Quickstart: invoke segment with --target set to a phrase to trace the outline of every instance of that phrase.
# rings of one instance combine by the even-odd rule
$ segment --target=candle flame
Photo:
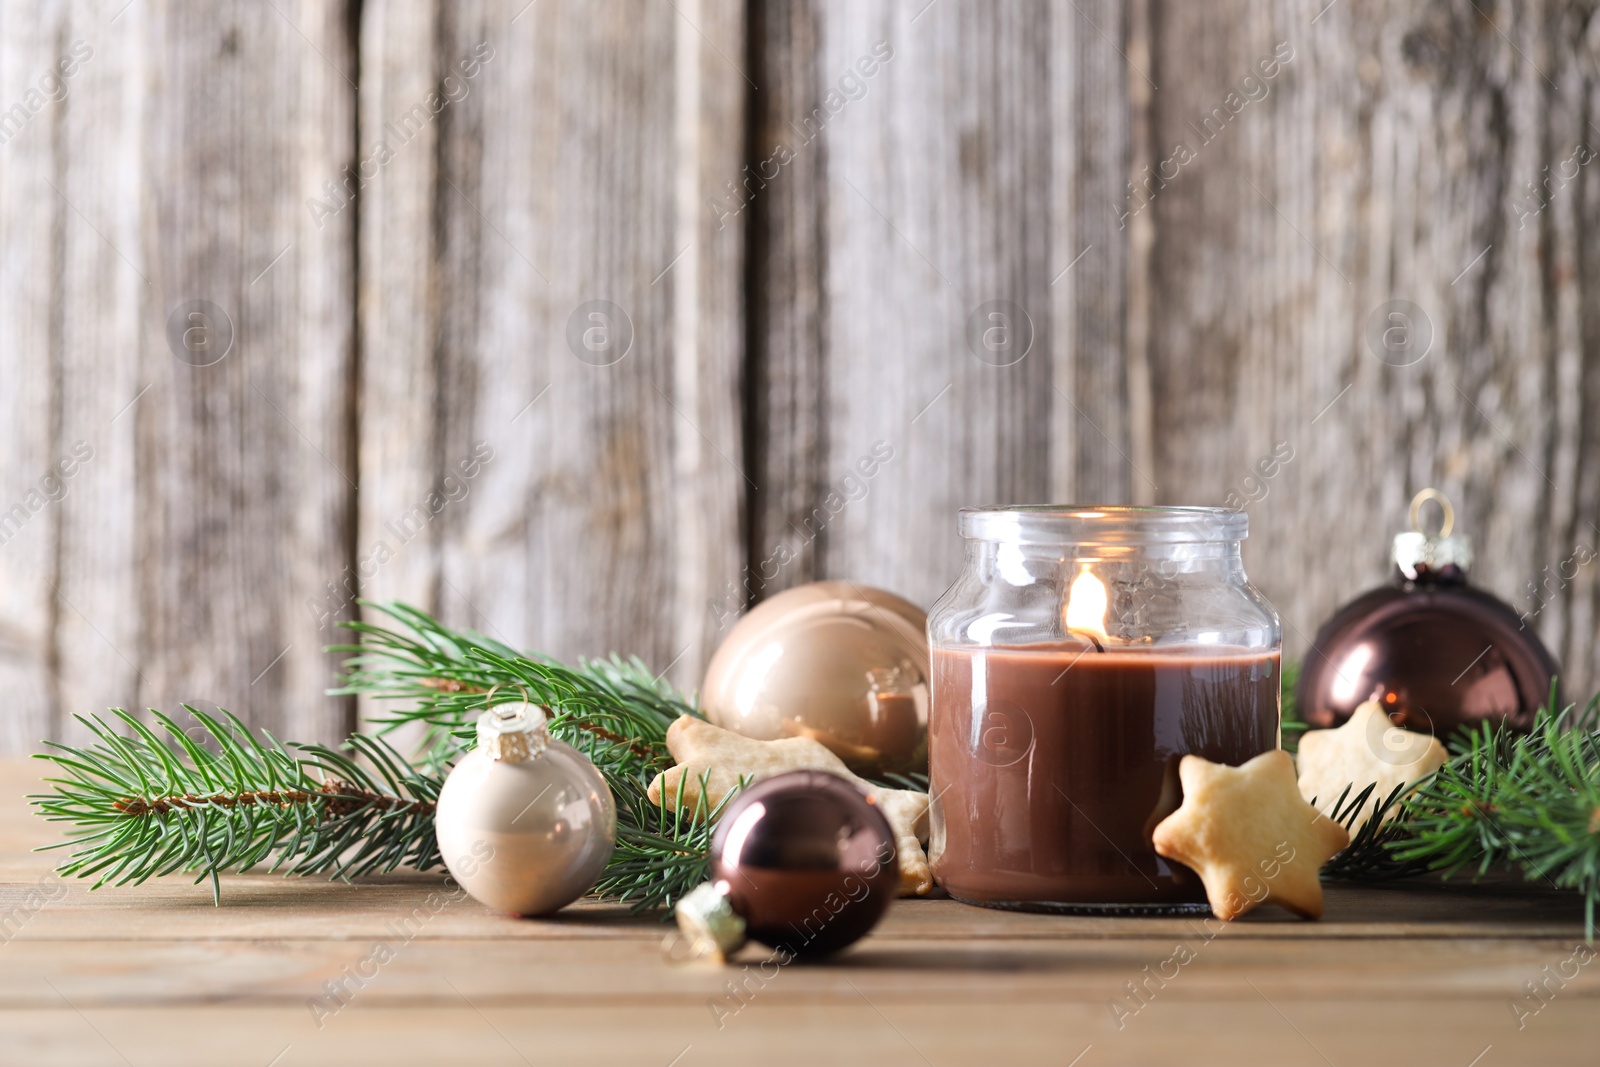
[[[1067,630],[1090,634],[1103,640],[1108,636],[1104,627],[1108,606],[1108,596],[1104,584],[1093,575],[1086,564],[1071,584],[1065,616]]]

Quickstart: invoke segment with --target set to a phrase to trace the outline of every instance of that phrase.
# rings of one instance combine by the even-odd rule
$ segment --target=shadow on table
[[[951,972],[1007,974],[1089,972],[1103,969],[1103,961],[1066,958],[1058,954],[990,948],[960,950],[903,946],[880,946],[865,945],[838,957],[818,961],[813,965],[829,966],[842,970]]]

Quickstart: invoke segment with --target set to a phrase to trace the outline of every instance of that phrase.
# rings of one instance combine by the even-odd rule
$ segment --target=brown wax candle
[[[930,721],[930,773],[936,795],[930,858],[935,879],[955,897],[972,903],[1066,909],[1202,904],[1206,896],[1196,875],[1153,851],[1150,832],[1181,800],[1176,766],[1185,753],[1236,766],[1279,744],[1279,653],[1207,646],[1175,649],[1098,647],[1086,641],[1065,646],[933,649],[934,688]]]

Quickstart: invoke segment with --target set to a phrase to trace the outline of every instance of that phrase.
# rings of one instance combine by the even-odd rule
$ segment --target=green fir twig
[[[1550,700],[1526,735],[1487,723],[1452,740],[1453,754],[1444,765],[1401,797],[1391,795],[1380,810],[1397,809],[1392,821],[1379,825],[1377,815],[1357,832],[1351,845],[1324,870],[1331,876],[1368,881],[1430,872],[1446,879],[1465,871],[1478,878],[1494,870],[1518,871],[1527,879],[1578,892],[1585,901],[1586,936],[1593,940],[1596,907],[1600,900],[1600,695],[1580,711],[1575,705],[1558,711],[1553,684]]]
[[[199,745],[173,720],[155,711],[156,730],[118,709],[110,720],[81,719],[97,740],[85,747],[53,745],[47,755],[66,775],[50,779],[56,791],[31,798],[44,817],[73,824],[59,846],[76,849],[61,873],[97,878],[95,885],[137,883],[154,876],[183,870],[211,880],[215,898],[219,874],[261,866],[291,874],[345,877],[407,866],[425,870],[440,865],[433,830],[433,805],[451,764],[475,744],[475,720],[489,704],[528,699],[548,707],[551,736],[574,746],[592,761],[610,786],[618,807],[618,835],[613,857],[595,890],[602,898],[629,903],[639,910],[667,907],[705,878],[710,832],[723,807],[656,805],[646,795],[651,779],[674,762],[665,745],[666,730],[679,716],[700,714],[691,702],[637,661],[612,657],[571,667],[519,652],[480,634],[449,629],[426,614],[402,604],[366,605],[394,620],[394,627],[352,622],[362,643],[336,647],[351,654],[339,693],[358,693],[391,703],[377,720],[384,731],[419,722],[430,731],[425,759],[414,765],[381,738],[355,734],[343,754],[317,745],[284,745],[265,733],[258,737],[230,714],[225,724],[188,707],[204,735]]]
[[[634,904],[637,910],[671,907],[678,897],[708,879],[710,838],[716,822],[737,791],[731,792],[715,807],[708,807],[705,798],[710,776],[708,770],[699,776],[700,788],[693,806],[686,806],[681,780],[670,807],[664,789],[659,802],[652,802],[644,789],[626,785],[618,797],[618,832],[614,853],[594,891],[600,897]],[[741,778],[739,788],[749,783]]]
[[[1324,866],[1323,877],[1368,881],[1392,880],[1424,873],[1427,866],[1415,861],[1402,861],[1394,855],[1390,844],[1410,839],[1410,832],[1397,817],[1407,787],[1403,784],[1395,787],[1362,819],[1377,783],[1371,783],[1351,797],[1351,787],[1346,785],[1328,815],[1351,833],[1351,843]]]
[[[110,723],[98,717],[78,719],[97,740],[80,748],[48,742],[51,751],[38,757],[53,762],[61,775],[48,778],[55,791],[30,797],[44,819],[71,823],[62,842],[46,847],[74,849],[59,873],[96,879],[93,887],[134,884],[175,871],[197,872],[196,882],[210,878],[214,901],[220,897],[219,873],[257,867],[297,875],[328,874],[345,877],[408,867],[426,869],[440,864],[432,820],[442,777],[417,771],[382,740],[358,735],[350,739],[348,756],[317,745],[284,745],[264,731],[259,738],[235,717],[224,712],[225,722],[185,705],[204,737],[197,741],[169,716],[154,711],[155,729],[120,709],[112,709]]]
[[[447,760],[472,745],[476,720],[490,703],[527,700],[550,707],[564,717],[560,723],[552,722],[552,732],[573,744],[583,741],[573,730],[633,752],[642,762],[671,765],[665,746],[665,730],[683,714],[703,717],[690,700],[652,675],[640,660],[617,657],[584,661],[575,669],[540,656],[526,655],[478,632],[450,629],[422,611],[403,604],[360,601],[363,607],[394,619],[395,628],[358,621],[342,624],[362,637],[360,643],[331,646],[329,651],[350,653],[341,686],[329,691],[335,695],[361,695],[386,701],[375,721],[384,733],[418,722],[428,729],[430,754]]]
[[[1280,671],[1280,734],[1282,748],[1292,754],[1297,751],[1299,739],[1309,727],[1300,716],[1297,701],[1297,688],[1302,666],[1297,661],[1283,660]]]

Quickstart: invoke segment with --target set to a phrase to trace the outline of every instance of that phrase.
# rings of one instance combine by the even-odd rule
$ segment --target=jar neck
[[[1146,574],[1157,579],[1174,579],[1184,576],[1211,576],[1224,579],[1244,579],[1241,544],[1238,540],[1131,545],[1046,544],[970,539],[966,543],[967,562],[981,573],[1015,585],[1027,585],[1039,581],[1058,581],[1062,571],[1074,571],[1087,567],[1101,574]]]
[[[1247,581],[1237,539],[1130,545],[1025,542],[968,537],[965,569],[930,615],[930,638],[942,646],[1048,645],[1074,648],[1086,641],[1129,648],[1157,644],[1275,649],[1281,640],[1276,615]]]

